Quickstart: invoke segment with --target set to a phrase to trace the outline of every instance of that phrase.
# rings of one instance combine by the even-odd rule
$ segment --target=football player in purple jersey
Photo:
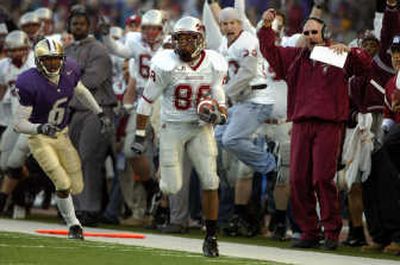
[[[16,82],[16,88],[20,104],[16,112],[14,123],[14,128],[17,132],[29,134],[28,144],[32,154],[44,171],[56,186],[57,205],[69,229],[68,237],[72,239],[84,239],[81,225],[75,214],[73,202],[70,194],[79,194],[83,188],[81,165],[79,156],[72,144],[68,135],[69,110],[68,105],[74,93],[80,101],[98,115],[102,125],[103,132],[107,132],[112,127],[111,122],[104,114],[102,110],[90,92],[80,81],[80,69],[76,62],[65,58],[62,44],[52,39],[44,38],[34,46],[34,52],[36,68],[32,68],[19,75]]]

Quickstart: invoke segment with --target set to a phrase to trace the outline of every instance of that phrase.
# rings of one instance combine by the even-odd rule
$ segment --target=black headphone
[[[89,25],[90,25],[90,19],[86,9],[85,6],[77,4],[71,7],[69,16],[67,22],[67,32],[70,34],[72,34],[71,29],[71,21],[74,16],[84,16],[86,19]]]
[[[310,17],[306,19],[303,26],[308,22],[306,21],[312,20],[317,22],[322,25],[321,32],[321,36],[323,40],[324,41],[328,41],[331,37],[331,33],[328,27],[325,22],[321,19],[317,17]]]

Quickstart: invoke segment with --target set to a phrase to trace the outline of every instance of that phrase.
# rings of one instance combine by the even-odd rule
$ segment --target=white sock
[[[75,225],[81,225],[79,221],[76,217],[73,203],[71,195],[67,195],[69,196],[66,198],[61,198],[57,196],[56,197],[56,202],[59,210],[62,216],[68,227]]]

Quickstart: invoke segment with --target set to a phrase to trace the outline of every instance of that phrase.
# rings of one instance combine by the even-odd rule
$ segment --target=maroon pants
[[[302,231],[302,239],[307,240],[313,240],[318,238],[321,224],[324,228],[325,238],[333,240],[337,240],[342,226],[338,193],[334,180],[337,166],[338,153],[342,142],[343,127],[343,123],[334,123],[319,121],[307,121],[301,122],[293,123],[291,142],[290,173],[291,195],[291,200],[294,218]],[[320,223],[316,211],[316,202],[317,198],[320,205]]]

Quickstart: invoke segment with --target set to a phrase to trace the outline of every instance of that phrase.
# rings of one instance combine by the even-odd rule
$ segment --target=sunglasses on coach
[[[320,32],[317,30],[312,30],[308,31],[304,31],[303,34],[306,36],[312,35],[316,35]]]

